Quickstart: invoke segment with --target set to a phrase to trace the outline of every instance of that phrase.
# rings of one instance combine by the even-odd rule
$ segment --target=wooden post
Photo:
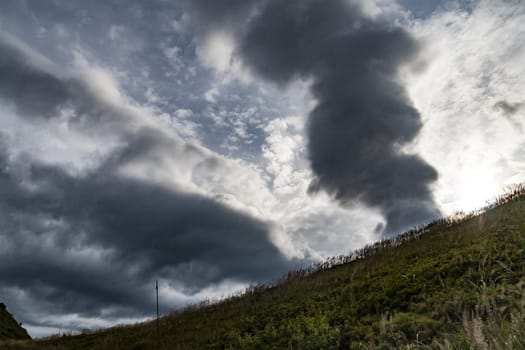
[[[155,285],[156,293],[156,315],[157,337],[157,349],[160,349],[160,330],[159,315],[159,311],[158,292],[158,280],[156,280],[156,287]]]

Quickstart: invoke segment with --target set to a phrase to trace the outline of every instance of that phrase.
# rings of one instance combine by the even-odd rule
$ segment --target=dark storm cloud
[[[127,129],[126,120],[130,120],[124,109],[100,102],[98,97],[93,94],[82,79],[56,75],[41,63],[44,59],[16,39],[0,33],[0,101],[14,108],[14,112],[19,116],[29,119],[46,119],[57,118],[64,109],[71,109],[74,113],[68,120],[69,125],[85,131],[102,126],[102,128],[115,127],[123,130]],[[47,65],[52,66],[52,62],[46,62]]]
[[[67,101],[68,95],[67,90],[64,86],[62,81],[50,74],[32,65],[26,57],[4,38],[0,37],[0,98],[4,102],[12,102],[21,115],[32,116],[47,117],[56,112],[58,107]]]
[[[343,204],[358,200],[382,210],[388,221],[384,232],[392,234],[437,216],[439,212],[434,203],[429,186],[437,179],[437,172],[419,156],[402,154],[398,149],[414,139],[421,127],[420,115],[412,105],[398,77],[400,67],[415,58],[421,47],[404,29],[365,16],[357,5],[344,0],[323,1],[317,0],[298,0],[286,1],[259,1],[260,7],[240,38],[239,53],[247,64],[264,78],[283,85],[297,78],[313,79],[311,91],[318,103],[310,115],[308,126],[309,143],[308,147],[311,165],[316,177],[310,187],[312,191],[326,190]],[[219,6],[215,1],[207,1],[211,9]],[[219,12],[226,12],[228,4],[224,3]]]
[[[197,15],[209,24],[220,25],[235,25],[247,19],[246,16],[249,15],[254,6],[261,2],[257,0],[224,0],[220,1],[200,0],[190,0],[186,3],[191,8],[196,11]]]
[[[76,293],[89,300],[94,299],[100,304],[141,306],[142,297],[133,291],[155,275],[184,283],[190,289],[195,290],[228,278],[250,281],[261,281],[274,278],[285,271],[289,264],[269,239],[267,224],[227,208],[209,199],[196,195],[179,193],[138,180],[123,178],[110,173],[96,172],[80,177],[72,177],[59,168],[33,164],[26,180],[38,185],[37,189],[27,190],[3,166],[0,187],[2,198],[1,204],[7,223],[8,240],[21,249],[15,253],[16,259],[9,256],[0,263],[0,277],[4,283],[26,287],[42,284],[61,290],[56,296],[58,302],[61,294]],[[91,247],[110,250],[107,270],[92,269],[90,265],[68,266],[47,252],[25,251],[26,243],[17,241],[28,236],[17,237],[17,232],[30,232],[30,236],[39,241],[45,233],[52,233],[54,246],[63,251],[74,248]],[[118,276],[132,266],[136,268],[127,282]],[[49,228],[50,220],[60,224]],[[72,310],[81,311],[71,305]]]
[[[29,51],[0,36],[0,99],[14,105],[17,112],[30,120],[42,117],[50,121],[65,103],[75,114],[71,123],[77,130],[119,134],[122,145],[97,166],[86,172],[74,175],[57,165],[43,164],[29,155],[13,157],[10,153],[9,142],[0,137],[0,199],[0,252],[0,279],[2,285],[22,289],[25,294],[49,304],[53,313],[64,312],[90,316],[99,315],[108,307],[114,308],[119,316],[139,311],[145,313],[153,300],[144,297],[144,287],[154,278],[164,278],[178,284],[190,294],[212,284],[228,280],[255,282],[276,278],[291,267],[290,263],[269,238],[270,224],[226,207],[211,199],[197,194],[183,193],[161,185],[121,175],[121,167],[130,164],[142,164],[153,156],[180,157],[180,164],[184,164],[184,157],[197,156],[208,162],[221,161],[205,154],[196,147],[171,137],[164,130],[150,126],[136,127],[138,120],[129,109],[105,102],[91,92],[80,79],[58,77],[33,62]]]

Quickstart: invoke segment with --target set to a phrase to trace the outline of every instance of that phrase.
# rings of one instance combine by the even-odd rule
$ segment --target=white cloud
[[[218,88],[214,87],[205,92],[204,97],[207,102],[211,103],[215,103],[216,101],[216,99],[219,94],[219,92]]]
[[[207,36],[205,36],[201,44],[196,48],[196,54],[204,66],[214,69],[219,72],[222,73],[229,69],[232,62],[232,58],[235,48],[235,42],[233,37],[228,33],[224,31],[217,31],[219,30],[210,32]]]
[[[435,192],[438,201],[447,213],[460,209],[466,210],[484,205],[484,201],[498,194],[506,184],[525,180],[523,173],[523,160],[518,160],[513,156],[525,140],[524,130],[516,125],[520,118],[506,116],[494,106],[500,101],[515,103],[523,101],[525,88],[525,8],[520,1],[492,1],[482,0],[471,13],[454,10],[437,13],[428,20],[415,23],[412,32],[427,43],[426,56],[427,66],[422,73],[416,74],[410,81],[410,93],[425,122],[424,127],[415,148],[441,173]]]
[[[241,59],[235,53],[237,43],[232,33],[224,30],[213,30],[203,37],[196,49],[196,54],[203,66],[212,69],[217,75],[217,81],[214,83],[218,86],[227,84],[233,81],[238,81],[244,84],[253,82],[253,78],[251,73],[242,63]]]
[[[92,68],[84,69],[79,72],[86,85],[95,96],[108,103],[116,105],[123,103],[122,98],[121,90],[116,80],[109,71],[98,67],[94,67]]]
[[[177,118],[181,118],[186,119],[191,117],[192,115],[193,117],[193,112],[189,109],[177,109],[174,114]]]
[[[94,135],[85,134],[69,127],[67,123],[74,111],[63,108],[58,117],[46,122],[39,120],[30,122],[16,117],[14,110],[6,106],[0,106],[0,122],[3,126],[2,135],[8,143],[12,158],[30,157],[44,163],[56,165],[63,167],[72,174],[83,173],[98,166],[103,159],[110,153],[115,150],[119,143],[117,139],[105,139],[103,148],[100,147],[100,139]]]

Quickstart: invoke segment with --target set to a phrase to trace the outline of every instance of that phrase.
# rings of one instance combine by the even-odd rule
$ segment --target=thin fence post
[[[155,284],[156,294],[156,319],[157,337],[157,349],[160,349],[160,330],[159,315],[159,311],[158,292],[158,280],[156,280],[156,286]]]

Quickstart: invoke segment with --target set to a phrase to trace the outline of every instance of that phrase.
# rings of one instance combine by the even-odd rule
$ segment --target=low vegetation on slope
[[[525,349],[525,189],[519,187],[482,212],[437,221],[425,227],[362,249],[347,257],[335,258],[314,268],[292,272],[275,285],[250,288],[242,295],[216,303],[206,303],[174,313],[161,319],[161,337],[158,349],[464,349]],[[17,345],[21,350],[56,345],[63,349],[157,349],[155,322],[141,324]]]
[[[26,339],[30,339],[30,337],[25,329],[14,319],[12,315],[8,312],[5,304],[0,302],[0,341],[9,339],[20,340]]]

